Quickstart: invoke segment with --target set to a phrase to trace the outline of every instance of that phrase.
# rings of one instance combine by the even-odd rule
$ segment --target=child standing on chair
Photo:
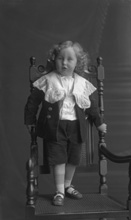
[[[82,194],[72,186],[72,180],[77,166],[79,165],[81,152],[82,143],[86,141],[86,115],[91,118],[99,131],[106,132],[106,124],[103,123],[97,109],[96,103],[90,98],[96,89],[90,82],[81,76],[85,70],[85,66],[88,62],[88,57],[79,43],[74,43],[71,41],[67,41],[54,46],[50,54],[50,61],[52,61],[52,71],[42,77],[33,83],[35,89],[29,97],[25,109],[25,123],[29,129],[32,125],[36,124],[38,136],[44,138],[48,152],[48,156],[47,154],[49,164],[52,168],[55,182],[56,192],[53,198],[53,205],[60,206],[64,204],[64,197],[67,196],[73,199],[82,199]],[[42,103],[42,107],[39,115],[38,122],[36,119],[39,104]]]

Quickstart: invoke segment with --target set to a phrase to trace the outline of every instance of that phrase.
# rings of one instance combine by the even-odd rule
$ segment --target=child
[[[30,131],[32,125],[36,124],[38,136],[44,138],[48,151],[48,161],[53,170],[56,192],[52,200],[53,205],[60,206],[64,204],[64,197],[67,196],[74,199],[82,199],[82,194],[71,185],[72,180],[75,172],[76,166],[78,166],[80,161],[81,147],[86,138],[86,115],[92,119],[98,130],[106,133],[106,124],[102,122],[95,103],[91,98],[91,95],[96,89],[91,83],[80,75],[86,70],[88,62],[88,55],[83,50],[80,44],[67,41],[54,46],[50,53],[50,60],[52,63],[52,71],[38,79],[32,84],[35,88],[31,95],[29,97],[25,109],[25,123]],[[40,103],[42,103],[42,108],[37,122],[36,117]]]

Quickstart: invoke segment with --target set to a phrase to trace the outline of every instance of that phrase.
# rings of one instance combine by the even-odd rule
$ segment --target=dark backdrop
[[[29,156],[29,148],[30,138],[23,121],[23,110],[29,91],[28,73],[30,56],[36,56],[38,64],[45,63],[48,51],[53,44],[66,39],[80,42],[89,52],[93,63],[98,55],[102,56],[106,74],[104,95],[105,101],[105,118],[108,125],[108,132],[106,139],[109,149],[115,152],[130,151],[131,141],[130,135],[131,125],[131,31],[131,1],[129,0],[44,0],[0,0],[0,86],[0,220],[23,220],[25,213],[25,203],[26,175],[25,164]],[[46,176],[45,181],[49,184],[51,184]]]

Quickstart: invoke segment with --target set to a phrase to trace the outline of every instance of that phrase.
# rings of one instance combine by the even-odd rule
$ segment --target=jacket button
[[[49,107],[48,110],[51,111],[52,111],[52,107]]]
[[[50,119],[51,117],[51,115],[47,115],[47,118]]]

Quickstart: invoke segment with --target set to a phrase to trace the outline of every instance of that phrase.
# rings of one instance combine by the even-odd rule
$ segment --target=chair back
[[[87,138],[85,143],[83,143],[82,148],[81,160],[79,169],[77,170],[98,170],[99,166],[98,162],[99,160],[98,156],[99,156],[98,142],[98,133],[94,127],[92,122],[87,119]],[[95,87],[97,87],[97,94],[95,95],[97,100],[101,116],[104,118],[104,111],[103,92],[103,88],[104,72],[104,68],[102,64],[102,58],[98,57],[96,65],[90,65],[88,69],[89,70],[84,73],[83,77],[90,81],[90,82],[94,84]],[[46,68],[42,65],[36,65],[36,58],[31,56],[30,61],[29,76],[30,86],[30,90],[32,93],[33,87],[33,82],[42,76],[49,73],[50,71],[49,64],[49,60]],[[100,136],[101,140],[99,140],[100,141],[104,141],[104,137]],[[41,167],[41,173],[42,171],[42,165]]]

